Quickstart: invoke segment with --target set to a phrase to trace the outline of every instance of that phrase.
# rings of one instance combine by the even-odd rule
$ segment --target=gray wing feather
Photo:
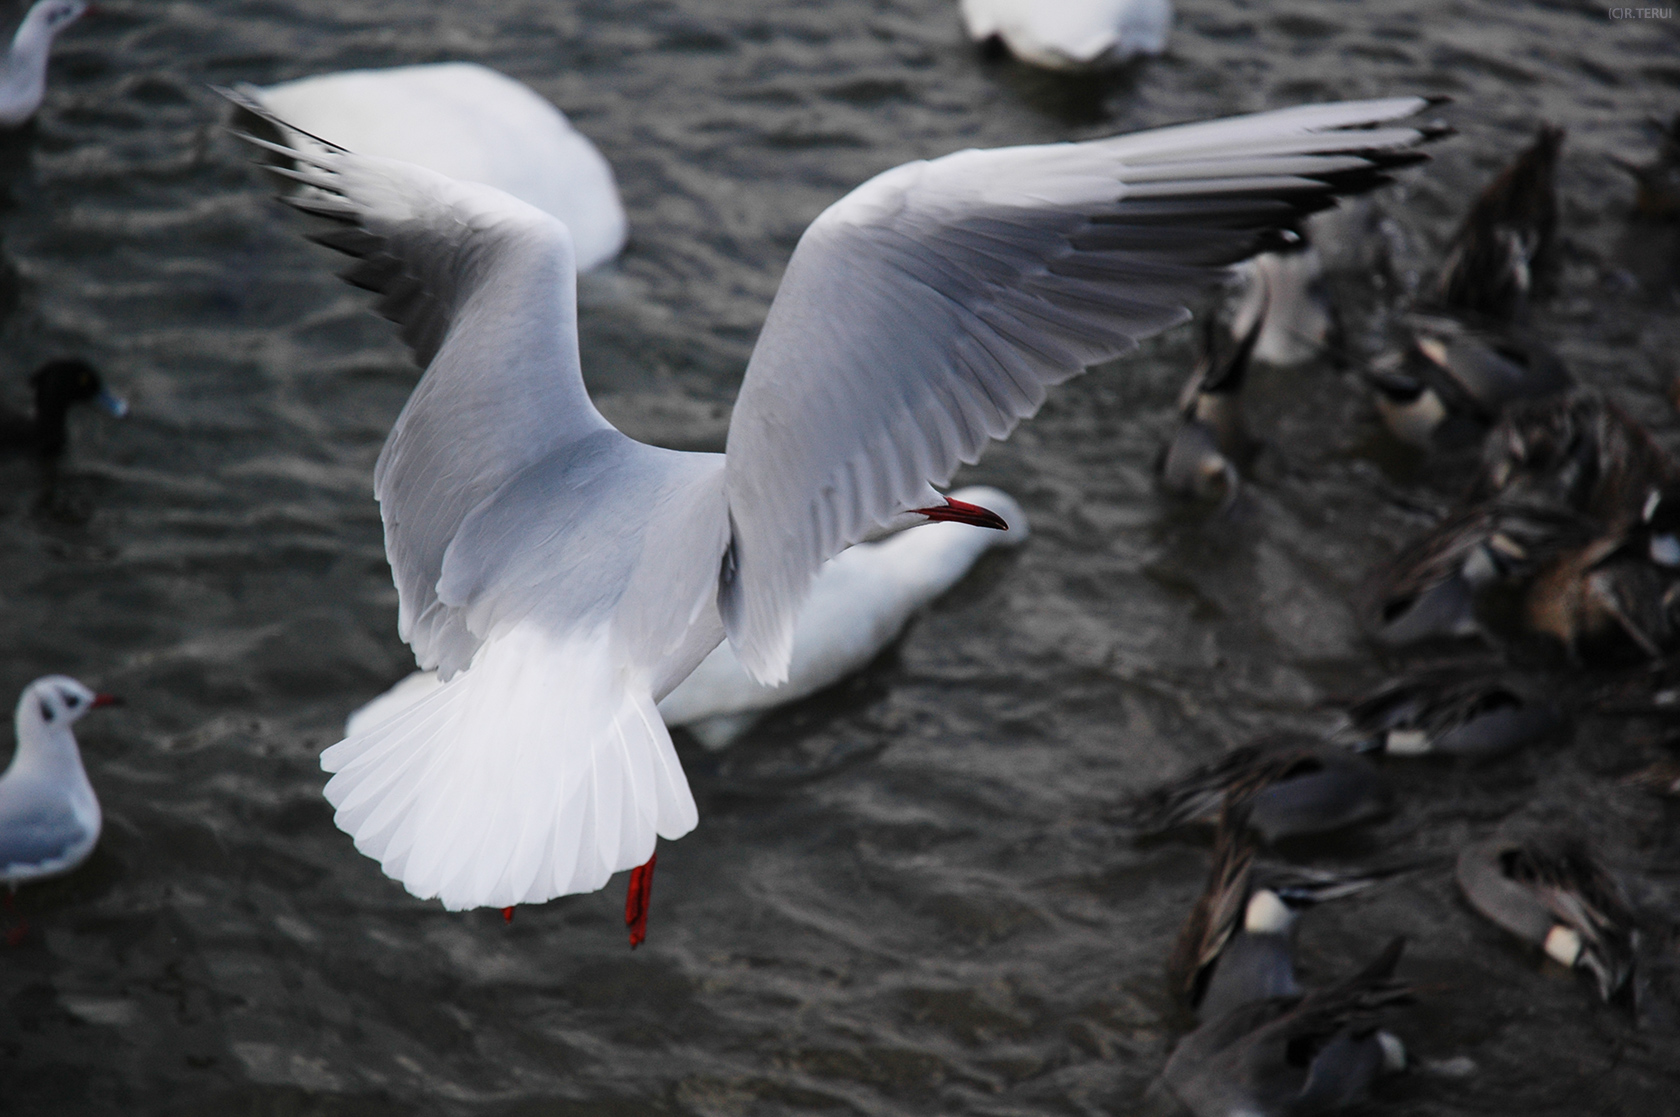
[[[886,171],[825,211],[800,239],[749,365],[729,432],[726,471],[731,537],[717,597],[727,633],[748,673],[771,685],[786,677],[794,617],[821,563],[905,510],[933,502],[929,483],[941,483],[1039,407],[1048,387],[1136,347],[1138,341],[1189,318],[1186,303],[1219,281],[1225,267],[1276,243],[1282,229],[1343,194],[1386,182],[1384,171],[1422,158],[1411,149],[1437,133],[1427,128],[1377,126],[1416,113],[1429,102],[1400,99],[1301,108],[1084,143],[959,153]]]
[[[0,867],[8,865],[35,865],[63,857],[70,848],[87,837],[87,833],[68,805],[58,802],[46,803],[39,802],[26,805],[0,819]]]
[[[454,180],[410,164],[355,155],[324,143],[325,151],[306,152],[244,136],[294,165],[267,169],[304,187],[287,204],[338,224],[314,239],[356,259],[343,278],[380,294],[377,310],[396,322],[425,373],[395,424],[376,465],[374,482],[399,599],[399,633],[412,645],[421,667],[438,667],[445,678],[467,665],[484,635],[468,626],[465,609],[440,599],[437,587],[450,546],[471,514],[521,473],[570,444],[611,428],[592,406],[583,383],[577,345],[574,260],[570,234],[558,220],[497,190]],[[230,91],[238,105],[286,129],[254,99]],[[472,580],[471,571],[456,571],[456,579]]]

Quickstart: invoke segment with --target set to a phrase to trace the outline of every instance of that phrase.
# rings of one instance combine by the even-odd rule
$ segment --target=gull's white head
[[[49,730],[68,727],[92,709],[115,704],[119,700],[109,695],[96,693],[74,678],[60,675],[39,678],[24,689],[17,708],[17,723],[21,735],[26,727],[39,726]]]
[[[40,108],[44,94],[45,76],[50,49],[57,34],[89,10],[91,6],[86,0],[39,0],[30,10],[20,25],[7,51],[0,54],[0,129],[21,126]]]
[[[26,36],[44,36],[49,39],[73,23],[88,11],[92,5],[86,0],[39,0],[31,8],[20,25],[16,37],[23,40]]]

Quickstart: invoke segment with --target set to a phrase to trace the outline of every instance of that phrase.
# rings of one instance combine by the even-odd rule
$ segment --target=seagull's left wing
[[[719,604],[729,638],[746,670],[766,684],[785,679],[796,612],[822,562],[903,511],[938,502],[931,489],[1038,408],[1048,388],[1189,317],[1186,303],[1221,279],[1225,267],[1267,247],[1302,216],[1387,180],[1386,171],[1422,158],[1415,148],[1440,130],[1390,122],[1414,115],[1429,103],[1421,97],[1310,106],[1082,143],[963,152],[886,171],[830,207],[807,230],[793,255],[746,373],[729,432],[726,469],[732,536],[720,579]]]
[[[303,151],[245,135],[245,140],[294,164],[267,169],[303,186],[284,201],[333,225],[311,238],[355,259],[342,279],[380,294],[377,311],[394,321],[425,373],[397,420],[376,465],[374,482],[399,601],[399,633],[413,646],[419,664],[450,677],[472,659],[487,630],[469,622],[461,602],[445,601],[438,592],[451,546],[515,480],[558,453],[587,457],[587,447],[627,442],[597,413],[584,387],[577,346],[574,259],[570,233],[557,219],[490,187],[460,182],[410,164],[351,154],[319,140],[319,150]],[[282,131],[291,129],[245,92],[222,91],[236,104]],[[512,550],[504,545],[490,558],[499,559]]]

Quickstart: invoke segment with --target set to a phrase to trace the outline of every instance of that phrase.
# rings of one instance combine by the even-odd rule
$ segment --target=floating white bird
[[[6,54],[0,60],[0,128],[15,128],[25,123],[38,111],[44,97],[45,77],[49,54],[55,37],[89,9],[88,0],[38,0],[25,15]]]
[[[103,822],[100,807],[86,774],[71,726],[91,709],[116,703],[116,698],[95,692],[67,676],[46,676],[25,687],[15,712],[16,748],[11,763],[0,778],[0,881],[10,886],[66,873],[83,863],[97,843]]]
[[[387,160],[250,141],[296,161],[271,172],[315,188],[286,197],[291,206],[338,223],[316,239],[359,259],[345,278],[376,290],[426,370],[384,447],[373,478],[399,598],[399,632],[445,683],[401,713],[325,750],[336,823],[410,891],[454,909],[510,905],[595,889],[696,824],[695,804],[656,706],[726,635],[747,674],[767,685],[787,679],[797,614],[824,562],[877,530],[926,518],[971,518],[931,489],[1038,408],[1048,388],[1189,317],[1184,301],[1210,293],[1230,263],[1276,244],[1278,228],[1423,156],[1414,149],[1436,130],[1391,123],[1425,108],[1421,97],[1313,106],[1083,143],[958,153],[885,171],[830,207],[801,237],[747,368],[723,455],[655,449],[613,429],[590,403],[579,368],[572,247],[563,224],[502,193]]]
[[[725,748],[774,707],[814,694],[862,668],[896,638],[915,613],[956,584],[989,547],[1024,543],[1029,530],[1024,511],[1006,492],[977,485],[949,493],[950,501],[982,506],[998,514],[1009,525],[1006,532],[959,522],[932,523],[847,549],[824,564],[797,616],[786,683],[774,688],[751,678],[725,640],[657,706],[667,726],[684,726],[709,748]]]
[[[1170,0],[961,0],[961,13],[970,37],[978,43],[997,37],[1016,58],[1031,64],[1055,70],[1080,70],[1121,64],[1138,55],[1156,55],[1164,51],[1174,14]]]
[[[1029,534],[1025,514],[1011,497],[996,488],[977,486],[951,492],[948,500],[984,506],[1009,524],[1006,532],[959,522],[933,523],[849,548],[823,565],[796,620],[788,680],[778,687],[765,686],[747,674],[727,642],[721,643],[657,707],[667,727],[684,726],[709,748],[725,748],[773,708],[812,695],[865,666],[902,631],[914,613],[955,585],[987,549],[995,545],[1019,545]],[[346,737],[355,737],[423,698],[439,686],[435,672],[416,672],[350,715],[345,728]]]
[[[410,162],[459,180],[490,185],[559,218],[571,231],[578,270],[588,270],[615,257],[626,242],[627,224],[611,167],[595,146],[556,107],[523,83],[479,64],[453,62],[319,75],[263,88],[244,86],[240,90],[295,128],[357,153]],[[288,130],[286,141],[311,150],[308,137]]]

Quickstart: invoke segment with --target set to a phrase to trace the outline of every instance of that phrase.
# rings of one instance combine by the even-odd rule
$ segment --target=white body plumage
[[[523,83],[477,63],[453,62],[317,75],[264,88],[245,88],[275,115],[300,129],[363,155],[381,156],[419,165],[457,180],[493,186],[560,219],[571,232],[579,271],[587,271],[617,256],[627,237],[627,223],[612,170],[595,145],[575,128],[560,110]],[[294,131],[290,142],[307,142]]]
[[[925,524],[878,541],[857,544],[828,561],[818,576],[796,622],[788,681],[776,688],[757,682],[745,671],[726,640],[657,706],[668,726],[684,726],[709,748],[725,748],[772,708],[803,698],[835,683],[863,667],[896,638],[915,613],[954,586],[990,547],[1021,545],[1029,531],[1024,512],[1013,499],[998,489],[978,486],[952,491],[949,498],[986,507],[1008,521],[1008,531],[950,522]]]
[[[819,574],[796,622],[788,682],[774,688],[750,678],[727,642],[720,643],[657,707],[667,727],[685,727],[708,748],[725,748],[773,708],[801,699],[837,682],[865,666],[898,636],[915,613],[955,585],[988,548],[1024,543],[1029,530],[1024,512],[1009,495],[990,487],[971,487],[951,492],[951,498],[987,507],[1009,522],[1008,532],[954,522],[928,523],[875,542],[859,543],[829,561]],[[353,737],[426,697],[440,685],[434,672],[416,672],[351,714],[344,730]]]
[[[1121,64],[1136,56],[1163,53],[1174,16],[1170,0],[962,0],[961,13],[969,35],[977,42],[997,36],[1017,58],[1034,65],[1057,70],[1080,70]]]
[[[22,693],[15,713],[16,750],[9,766],[0,777],[0,882],[12,886],[69,872],[85,860],[97,844],[103,824],[99,802],[88,779],[71,726],[89,710],[108,701],[67,676],[48,676],[31,683]]]

